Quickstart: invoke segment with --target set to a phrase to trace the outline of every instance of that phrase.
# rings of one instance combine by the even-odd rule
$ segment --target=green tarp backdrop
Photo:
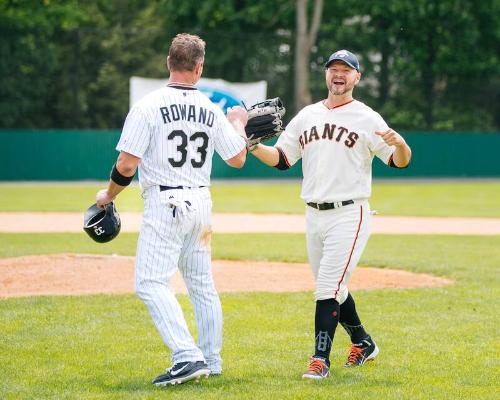
[[[118,153],[114,150],[120,134],[118,130],[107,131],[85,130],[0,130],[0,181],[36,181],[103,180],[108,179],[111,167]],[[413,159],[410,168],[403,170],[394,170],[383,165],[378,159],[374,161],[373,177],[396,178],[419,177],[425,178],[457,177],[493,177],[500,178],[500,164],[498,153],[500,146],[500,133],[402,132],[405,138],[413,150]],[[212,178],[236,179],[253,178],[301,177],[300,162],[289,170],[284,172],[265,166],[250,155],[243,169],[234,169],[229,167],[216,155],[213,161]]]

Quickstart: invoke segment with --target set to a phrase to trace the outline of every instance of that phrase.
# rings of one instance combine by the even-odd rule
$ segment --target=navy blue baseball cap
[[[344,50],[339,50],[330,55],[329,59],[328,60],[325,64],[325,68],[328,68],[331,63],[335,61],[341,61],[345,63],[359,72],[360,70],[359,62],[356,56],[351,52],[347,50],[343,49]]]

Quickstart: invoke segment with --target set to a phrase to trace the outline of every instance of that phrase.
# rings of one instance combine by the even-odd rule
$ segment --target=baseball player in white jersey
[[[241,107],[229,109],[227,119],[221,110],[193,86],[201,77],[206,44],[197,35],[179,34],[172,40],[167,61],[170,76],[168,85],[146,96],[132,107],[126,119],[117,148],[120,154],[112,171],[108,188],[98,192],[96,198],[97,205],[102,207],[112,201],[131,181],[138,166],[140,184],[144,201],[144,214],[137,248],[135,281],[137,294],[145,303],[164,341],[172,351],[172,367],[152,381],[156,386],[181,383],[204,376],[221,373],[222,317],[221,305],[215,288],[211,270],[211,198],[209,190],[212,159],[214,149],[231,167],[242,168],[247,154],[244,127],[247,121],[247,112]],[[194,309],[199,337],[197,345],[188,329],[181,308],[168,283],[177,269],[182,273]]]
[[[371,195],[372,161],[375,155],[390,167],[403,168],[410,164],[411,150],[400,135],[389,127],[380,115],[361,102],[354,99],[352,93],[361,77],[359,63],[356,56],[347,50],[341,50],[332,54],[325,65],[328,96],[325,100],[305,107],[292,119],[273,148],[260,144],[251,152],[265,164],[285,170],[302,158],[303,179],[301,195],[306,204],[306,229],[308,256],[316,281],[315,294],[316,303],[315,322],[315,350],[303,379],[322,379],[329,376],[330,361],[329,357],[336,328],[339,321],[350,336],[352,345],[345,367],[359,366],[372,359],[378,354],[379,348],[365,330],[357,314],[354,301],[347,287],[349,279],[359,260],[370,235],[371,215],[368,199]]]

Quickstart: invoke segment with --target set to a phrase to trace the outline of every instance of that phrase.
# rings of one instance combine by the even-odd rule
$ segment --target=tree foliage
[[[169,0],[124,2],[120,0],[57,1],[0,0],[0,128],[120,128],[128,108],[129,76],[166,77],[165,60],[170,39],[178,32],[197,33],[206,40],[207,48],[204,76],[235,81],[267,80],[269,96],[282,96],[290,111],[294,111],[298,62],[304,59],[296,54],[296,0],[229,0],[179,1]],[[324,1],[321,26],[310,51],[308,84],[312,102],[326,97],[323,63],[333,51],[346,47],[359,55],[363,74],[361,83],[354,95],[381,113],[394,128],[409,130],[437,130],[500,131],[500,82],[498,53],[500,30],[500,1],[488,0],[473,3],[467,0],[403,0],[359,2],[344,0]]]
[[[321,21],[323,10],[323,0],[316,0],[309,7],[309,0],[296,0],[296,30],[295,35],[296,39],[294,65],[295,67],[295,90],[294,94],[295,100],[295,110],[300,109],[311,103],[312,98],[309,86],[309,74],[311,55],[311,51],[316,42],[317,36]],[[309,8],[312,8],[311,13],[312,15],[310,19],[308,15]]]

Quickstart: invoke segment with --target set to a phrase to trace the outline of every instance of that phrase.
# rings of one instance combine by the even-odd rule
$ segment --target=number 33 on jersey
[[[241,151],[245,144],[244,139],[237,134],[219,107],[213,103],[203,94],[193,87],[172,84],[148,95],[135,104],[127,116],[116,150],[126,152],[142,159],[139,169],[139,181],[143,190],[154,185],[180,186],[197,187],[210,185],[210,175],[213,152],[216,151],[225,161]]]

